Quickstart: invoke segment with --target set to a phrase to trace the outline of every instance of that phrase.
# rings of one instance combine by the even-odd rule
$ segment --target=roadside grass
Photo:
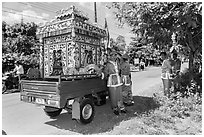
[[[128,135],[179,135],[198,135],[202,134],[202,99],[197,94],[193,95],[191,95],[188,97],[182,98],[179,94],[173,95],[169,98],[166,97],[161,94],[161,92],[154,93],[153,100],[160,106],[154,109],[149,109],[148,111],[140,113],[136,112],[134,114],[135,116],[130,119],[126,120],[124,120],[117,126],[116,126],[109,132],[104,133],[104,134],[113,135],[119,135],[123,134]],[[160,85],[157,89],[157,90],[161,91],[162,89]],[[140,103],[140,107],[142,107],[141,105]]]

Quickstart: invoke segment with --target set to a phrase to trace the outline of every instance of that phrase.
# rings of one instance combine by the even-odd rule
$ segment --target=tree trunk
[[[191,50],[189,54],[189,69],[191,72],[193,67],[194,61],[194,52]]]
[[[193,72],[194,58],[195,54],[195,50],[196,50],[193,43],[192,35],[190,30],[188,28],[188,41],[190,50],[189,57],[189,67],[190,75],[190,79],[193,79],[193,74],[194,76]]]
[[[189,70],[191,71],[193,67],[194,59],[195,48],[193,42],[192,35],[189,29],[188,32],[188,42],[190,50],[189,57]]]

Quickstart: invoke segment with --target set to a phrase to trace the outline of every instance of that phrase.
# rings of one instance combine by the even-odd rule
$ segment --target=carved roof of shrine
[[[68,17],[66,16],[71,16],[72,14],[76,15],[81,18],[85,20],[89,20],[89,19],[86,14],[81,11],[74,6],[70,6],[70,8],[64,9],[57,11],[58,16],[57,14],[56,18],[59,19],[64,20],[62,19]]]
[[[73,27],[74,28],[77,28],[82,30],[84,31],[88,31],[94,35],[96,34],[102,36],[103,38],[106,34],[105,30],[100,26],[96,24],[91,24],[93,23],[89,22],[89,19],[86,14],[79,10],[73,6],[71,6],[71,7],[67,9],[63,9],[57,12],[57,14],[54,19],[49,22],[47,22],[43,25],[39,27],[38,28],[37,33],[36,33],[39,38],[52,36],[59,35],[72,32]],[[74,17],[75,19],[77,16],[78,20],[77,21],[73,21]],[[81,33],[83,33],[82,31]]]

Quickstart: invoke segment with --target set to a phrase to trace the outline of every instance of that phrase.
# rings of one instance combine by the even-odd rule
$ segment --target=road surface
[[[161,84],[160,73],[160,67],[151,67],[146,70],[139,72],[132,72],[133,89],[133,93],[135,104],[134,106],[128,108],[129,112],[121,116],[117,116],[113,114],[111,109],[109,99],[106,105],[100,106],[95,107],[96,111],[94,120],[90,123],[86,125],[79,124],[75,120],[71,120],[71,115],[67,113],[64,109],[61,114],[56,118],[52,119],[46,116],[44,112],[41,107],[37,107],[36,105],[23,102],[19,101],[19,93],[5,94],[2,95],[2,129],[9,135],[54,135],[77,134],[94,134],[103,133],[111,130],[114,126],[118,125],[121,121],[129,119],[135,116],[133,112],[139,112],[146,111],[151,109],[152,99],[148,97],[151,96],[152,92],[151,88],[155,85]]]

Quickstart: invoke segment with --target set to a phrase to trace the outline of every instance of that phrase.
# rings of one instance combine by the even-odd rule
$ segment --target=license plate
[[[45,103],[44,99],[36,98],[35,102],[39,104],[45,104]]]

